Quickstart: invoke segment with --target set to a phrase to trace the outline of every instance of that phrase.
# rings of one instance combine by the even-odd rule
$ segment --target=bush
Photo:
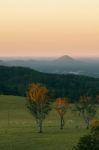
[[[74,147],[73,150],[99,150],[99,119],[98,121],[94,121],[93,125],[92,123],[92,127],[90,133],[91,134],[86,135],[83,137],[81,137],[77,145],[77,146]]]
[[[91,131],[95,134],[95,133],[99,133],[99,120],[94,120],[92,123],[91,127]]]
[[[81,137],[76,147],[73,148],[73,150],[99,150],[99,136],[94,135],[90,134],[88,135],[87,135],[83,137]]]

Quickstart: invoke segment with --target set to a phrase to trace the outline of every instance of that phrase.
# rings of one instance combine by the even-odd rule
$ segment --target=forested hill
[[[73,101],[78,100],[79,96],[84,95],[97,95],[99,92],[99,79],[91,78],[91,77],[72,75],[66,75],[48,74],[42,73],[28,68],[20,67],[10,67],[0,66],[0,94],[16,95],[25,96],[25,94],[29,84],[33,82],[38,83],[36,82],[46,85],[49,90],[49,95],[51,99],[53,99],[57,97],[62,97],[66,96],[70,98],[72,102]]]

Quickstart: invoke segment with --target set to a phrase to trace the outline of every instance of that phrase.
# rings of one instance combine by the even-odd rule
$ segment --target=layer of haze
[[[47,57],[53,56],[57,56],[66,54],[74,56],[99,56],[99,0],[1,0],[0,3],[0,56],[20,56],[24,57],[29,56],[49,56]]]

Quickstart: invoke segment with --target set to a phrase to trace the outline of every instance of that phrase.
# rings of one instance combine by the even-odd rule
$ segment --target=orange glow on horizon
[[[35,0],[3,0],[0,4],[0,56],[55,56],[60,55],[69,54],[73,56],[99,56],[99,8],[99,0],[72,0],[66,1],[68,0]]]

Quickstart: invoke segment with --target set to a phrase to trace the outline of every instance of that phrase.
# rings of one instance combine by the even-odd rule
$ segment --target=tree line
[[[94,96],[98,95],[99,89],[99,79],[94,78],[90,77],[70,74],[68,75],[49,74],[39,72],[28,68],[20,67],[12,67],[0,66],[0,94],[9,95],[15,95],[22,96],[26,96],[26,92],[28,88],[28,85],[32,83],[39,83],[45,85],[49,90],[49,96],[51,101],[55,100],[56,98],[63,97],[67,96],[73,103],[79,99],[81,95],[92,96],[96,97]]]

